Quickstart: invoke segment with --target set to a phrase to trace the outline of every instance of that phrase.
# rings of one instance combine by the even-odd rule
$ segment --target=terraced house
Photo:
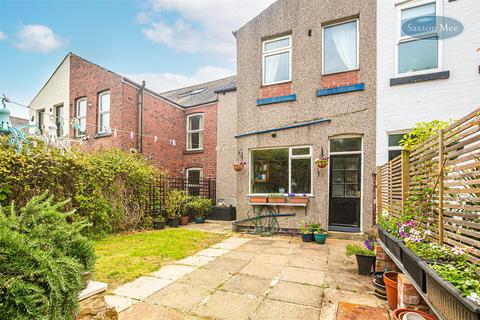
[[[278,218],[281,229],[297,228],[300,220],[319,221],[331,231],[361,232],[369,230],[372,220],[373,191],[375,164],[375,140],[376,58],[375,52],[376,40],[376,1],[336,1],[279,0],[237,31],[237,111],[236,142],[238,154],[243,154],[248,163],[248,169],[235,173],[239,218],[245,218],[247,212],[252,211],[251,199],[275,194],[277,198],[293,194],[309,196],[306,207],[287,203],[277,205],[281,213],[294,213],[294,216]],[[328,168],[318,168],[313,160],[323,155],[330,156]]]

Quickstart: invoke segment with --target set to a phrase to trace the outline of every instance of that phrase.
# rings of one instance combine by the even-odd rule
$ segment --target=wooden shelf
[[[430,303],[427,297],[426,293],[424,293],[421,289],[408,273],[403,266],[403,263],[395,257],[389,249],[382,243],[380,239],[378,239],[378,243],[388,255],[392,260],[395,264],[410,281],[420,295],[430,308],[433,313],[438,317],[438,319],[442,320],[444,319],[434,306]]]

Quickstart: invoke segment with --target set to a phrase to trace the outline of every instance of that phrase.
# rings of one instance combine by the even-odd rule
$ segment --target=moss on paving
[[[110,290],[122,284],[133,280],[142,275],[146,275],[157,270],[164,265],[184,258],[223,240],[228,237],[227,235],[204,232],[180,228],[178,229],[171,229],[115,234],[95,242],[95,247],[97,258],[94,274],[95,280],[108,283]]]

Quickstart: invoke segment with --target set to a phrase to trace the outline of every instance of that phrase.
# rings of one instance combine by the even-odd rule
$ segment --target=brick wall
[[[265,86],[262,86],[260,90],[260,95],[261,99],[269,98],[278,96],[282,96],[289,95],[292,93],[291,86],[291,82],[287,82],[287,83],[278,84]]]
[[[360,83],[359,82],[359,70],[354,70],[352,71],[344,72],[327,75],[323,75],[321,80],[322,84],[322,88],[326,89],[335,87],[351,85]]]

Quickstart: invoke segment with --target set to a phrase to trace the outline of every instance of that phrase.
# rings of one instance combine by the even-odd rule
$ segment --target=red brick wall
[[[322,84],[322,88],[326,89],[331,88],[356,84],[360,83],[359,82],[359,70],[352,70],[354,71],[350,71],[339,73],[327,75],[323,75],[321,80]]]
[[[285,83],[272,85],[262,86],[260,90],[260,95],[261,99],[269,98],[278,96],[282,96],[289,95],[292,93],[291,86],[291,82],[290,82]]]

